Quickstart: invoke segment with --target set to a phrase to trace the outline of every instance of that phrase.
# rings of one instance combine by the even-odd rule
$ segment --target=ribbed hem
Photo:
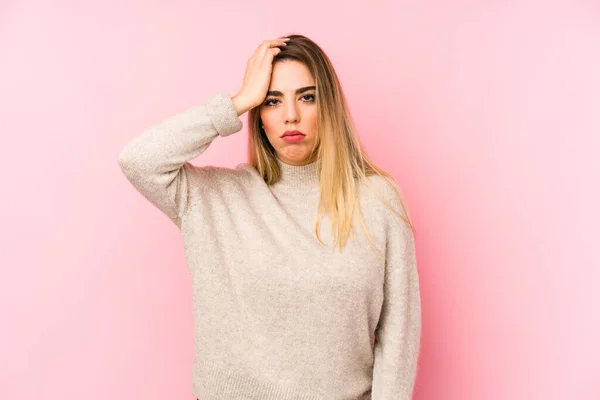
[[[192,387],[193,396],[201,400],[221,400],[225,399],[230,400],[324,400],[323,396],[319,396],[312,394],[300,393],[296,391],[287,389],[271,383],[258,381],[257,379],[240,373],[235,373],[213,368],[203,376],[196,375],[196,381],[193,382]]]
[[[241,130],[244,125],[237,114],[231,98],[228,93],[224,91],[220,91],[209,98],[205,103],[209,115],[219,135],[223,137],[228,136]]]

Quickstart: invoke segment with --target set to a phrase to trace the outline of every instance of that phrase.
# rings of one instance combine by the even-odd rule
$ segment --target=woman
[[[192,391],[199,400],[226,399],[356,399],[411,399],[416,372],[421,328],[419,284],[412,227],[399,189],[389,175],[371,163],[357,137],[335,69],[320,47],[304,36],[293,35],[263,42],[248,61],[241,89],[233,98],[225,92],[216,93],[205,101],[152,127],[130,141],[118,155],[122,171],[134,187],[177,225],[182,232],[186,259],[193,287],[195,334]],[[249,161],[232,168],[193,165],[189,162],[204,152],[214,139],[237,133],[243,126],[240,116],[248,111]]]

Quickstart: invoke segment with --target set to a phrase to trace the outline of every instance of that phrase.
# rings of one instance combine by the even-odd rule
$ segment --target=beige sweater
[[[201,400],[298,400],[337,399],[407,400],[411,398],[416,374],[421,328],[421,308],[414,239],[409,227],[380,201],[364,183],[359,184],[359,198],[366,224],[377,246],[384,251],[383,257],[371,247],[356,216],[355,232],[341,254],[334,248],[329,217],[323,218],[320,234],[329,247],[323,247],[315,237],[314,228],[317,206],[320,196],[316,164],[293,166],[279,161],[283,180],[268,187],[252,166],[243,162],[234,168],[193,165],[189,162],[204,152],[214,139],[237,133],[244,127],[227,92],[217,92],[202,105],[194,106],[146,130],[127,143],[119,154],[119,165],[130,183],[179,227],[193,287],[193,309],[195,325],[195,348],[191,392]],[[402,209],[393,192],[381,177],[368,178],[397,209]]]

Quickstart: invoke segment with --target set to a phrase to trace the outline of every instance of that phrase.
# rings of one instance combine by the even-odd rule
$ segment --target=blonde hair
[[[406,222],[414,233],[413,227],[401,194],[396,188],[395,181],[391,175],[373,163],[365,151],[352,120],[343,91],[336,73],[328,57],[316,43],[304,36],[295,34],[286,37],[290,38],[286,46],[281,46],[281,52],[274,58],[273,63],[285,60],[294,60],[303,63],[310,71],[315,81],[317,110],[317,137],[310,159],[316,155],[317,169],[319,176],[321,195],[315,225],[315,233],[318,240],[324,245],[319,235],[320,220],[326,215],[330,216],[333,235],[340,251],[344,248],[353,229],[352,223],[354,211],[358,213],[363,228],[373,246],[373,241],[365,225],[363,216],[360,210],[358,196],[358,184],[364,181],[375,192],[371,183],[367,177],[376,174],[383,178],[394,190],[403,209],[404,215],[397,212],[382,196],[377,195],[391,210]],[[252,109],[248,112],[248,163],[254,167],[269,186],[280,180],[280,172],[274,149],[261,129],[260,106]]]

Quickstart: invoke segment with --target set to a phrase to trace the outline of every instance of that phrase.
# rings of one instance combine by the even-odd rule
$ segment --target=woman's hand
[[[274,58],[281,50],[278,46],[285,46],[288,38],[282,39],[266,40],[258,47],[248,61],[241,89],[238,92],[232,99],[237,112],[238,116],[261,104],[266,96],[270,83],[272,71],[272,63]]]

